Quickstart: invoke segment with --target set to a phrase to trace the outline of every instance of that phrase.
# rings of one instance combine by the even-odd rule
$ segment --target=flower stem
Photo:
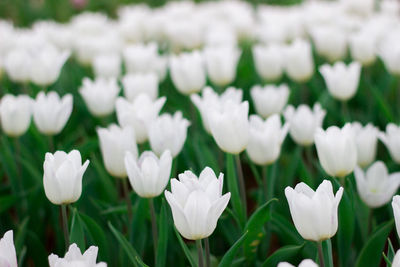
[[[266,166],[262,166],[262,172],[263,182],[264,196],[266,201],[268,201],[268,196],[269,198],[268,193],[268,165],[264,165]]]
[[[54,145],[54,139],[52,138],[55,138],[51,135],[48,135],[48,148],[51,153],[53,153],[55,148]]]
[[[240,193],[243,205],[244,212],[245,218],[247,215],[247,207],[246,192],[243,174],[241,162],[239,153],[236,156],[235,154],[236,167],[238,176],[240,191]]]
[[[156,215],[155,211],[153,198],[149,198],[149,203],[151,219],[152,227],[153,240],[154,254],[154,261],[156,264],[157,254],[158,234],[158,232],[156,219]]]
[[[320,267],[325,267],[324,257],[323,254],[322,247],[322,243],[320,240],[318,243],[318,255],[320,263]]]
[[[199,240],[196,240],[196,244],[198,253],[198,267],[204,267],[203,250],[202,246],[202,242],[200,238]]]
[[[69,237],[68,220],[66,208],[66,205],[64,204],[61,205],[62,221],[63,229],[65,244],[65,249],[67,250],[69,246]]]
[[[132,205],[129,193],[127,178],[123,178],[125,179],[122,179],[122,185],[124,193],[125,200],[127,204],[128,226],[128,239],[129,241],[131,236],[132,220]]]
[[[205,248],[206,262],[206,267],[210,267],[211,266],[210,255],[210,251],[209,242],[208,238],[205,238],[204,240],[205,244]]]

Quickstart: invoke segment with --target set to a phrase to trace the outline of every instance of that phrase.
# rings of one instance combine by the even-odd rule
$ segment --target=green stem
[[[205,248],[206,262],[206,267],[210,267],[211,266],[210,253],[209,241],[208,238],[205,238],[204,240],[205,244]]]
[[[342,113],[344,120],[344,122],[350,122],[351,118],[349,113],[348,106],[346,101],[342,101],[341,103],[342,107]]]
[[[268,187],[268,165],[266,165],[262,167],[263,184],[264,191],[264,195],[265,201],[268,201],[268,190],[269,192]]]
[[[196,243],[198,255],[198,267],[204,267],[203,249],[202,247],[201,238],[200,240],[196,240]]]
[[[132,204],[129,193],[127,178],[123,178],[122,181],[122,185],[124,193],[125,200],[127,204],[128,223],[128,239],[129,241],[131,236],[132,220]]]
[[[54,139],[53,135],[48,135],[48,146],[49,152],[54,153],[54,148],[55,150],[54,143]]]
[[[234,155],[230,154],[231,153],[226,153],[226,163],[227,181],[228,191],[231,192],[232,198],[231,196],[231,201],[233,209],[239,221],[239,227],[242,228],[245,226],[246,218],[245,213],[244,215],[244,210],[242,201],[238,184],[237,173],[236,175],[234,160]]]
[[[65,250],[68,250],[69,244],[69,237],[68,220],[66,208],[66,205],[64,204],[61,205],[62,221],[63,229],[65,244]]]
[[[322,243],[320,240],[318,243],[317,241],[318,251],[318,256],[320,263],[320,267],[324,267],[325,266],[324,257],[323,251],[322,248]]]
[[[332,250],[331,240],[329,239],[326,240],[321,242],[319,242],[319,244],[322,248],[323,255],[324,261],[326,265],[326,267],[334,267],[333,263]],[[323,265],[320,266],[323,267]]]
[[[273,166],[272,164],[272,171],[271,175],[267,181],[267,193],[266,197],[267,201],[268,201],[274,197],[275,177],[276,179],[275,174],[276,163],[275,162]]]
[[[240,191],[240,193],[243,205],[244,213],[245,217],[247,217],[247,204],[246,195],[246,191],[243,174],[241,162],[239,153],[235,157],[236,167],[238,176]]]
[[[158,232],[156,219],[156,215],[155,211],[153,198],[149,198],[150,213],[151,217],[152,229],[153,238],[154,256],[154,261],[156,264],[157,254],[158,234]]]

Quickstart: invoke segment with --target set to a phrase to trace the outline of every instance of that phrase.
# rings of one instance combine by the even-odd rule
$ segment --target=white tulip
[[[13,231],[9,229],[0,240],[0,266],[9,267],[18,267],[16,253],[13,238]]]
[[[122,79],[123,89],[125,97],[130,101],[134,101],[135,98],[140,94],[144,93],[150,96],[151,99],[155,100],[158,96],[158,83],[159,83],[157,75],[154,73],[149,73],[143,74],[139,73],[137,74],[129,74],[125,75]]]
[[[377,41],[373,36],[371,32],[364,31],[360,31],[350,37],[350,44],[349,42],[350,47],[351,55],[354,61],[360,62],[364,66],[368,66],[372,64],[376,59],[377,50],[376,45]]]
[[[7,74],[13,82],[27,83],[30,79],[31,75],[31,71],[33,62],[32,61],[32,57],[26,49],[18,48],[7,53],[4,60],[4,68]]]
[[[5,94],[1,99],[0,104],[0,120],[3,131],[9,136],[13,137],[17,137],[22,135],[28,130],[31,121],[33,100],[29,96],[25,95],[21,95],[15,96],[9,94]]]
[[[195,52],[182,53],[176,56],[175,55],[171,56],[170,61],[170,72],[171,78],[176,88],[180,93],[190,95],[190,94],[199,92],[204,86],[206,82],[206,76],[205,69],[203,61],[203,57],[199,51],[193,51]]]
[[[77,245],[74,243],[69,246],[69,248],[63,259],[53,253],[48,257],[49,265],[51,267],[107,267],[107,264],[103,262],[97,263],[96,262],[98,251],[98,247],[94,246],[89,247],[83,255]]]
[[[335,126],[331,126],[325,131],[321,128],[317,129],[315,135],[315,143],[319,160],[326,173],[333,177],[343,177],[351,173],[355,168],[357,161],[357,149],[353,131],[350,124],[347,124],[341,129]]]
[[[263,79],[269,81],[275,81],[280,79],[283,73],[284,63],[284,58],[283,51],[282,47],[276,44],[264,45],[257,44],[253,46],[252,50],[253,52],[253,58],[256,70],[259,76]]]
[[[282,84],[278,86],[272,85],[267,85],[263,87],[256,85],[251,88],[250,93],[252,99],[255,106],[256,112],[263,117],[266,118],[274,114],[279,114],[287,103],[289,96],[290,91],[288,86],[286,84]]]
[[[148,130],[149,139],[150,145],[152,149],[156,154],[160,156],[164,151],[169,150],[171,153],[172,157],[176,157],[181,151],[186,140],[187,134],[187,130],[191,123],[186,119],[182,117],[182,113],[179,111],[174,113],[174,115],[167,114],[163,114],[150,123]]]
[[[115,78],[115,77],[119,77],[121,72],[121,64],[122,64],[120,55],[115,53],[110,53],[112,54],[102,54],[95,56],[94,60],[93,61],[93,69],[96,77],[102,77],[106,79]]]
[[[248,119],[249,105],[247,101],[243,102],[239,104],[232,101],[233,100],[228,100],[219,107],[210,107],[208,114],[208,120],[212,135],[220,149],[227,153],[238,154],[246,149],[249,139],[249,123]]]
[[[171,192],[165,190],[165,196],[171,208],[175,226],[181,235],[185,238],[191,240],[197,240],[205,238],[211,235],[215,229],[219,218],[229,202],[230,196],[229,192],[222,196],[223,182],[223,175],[221,172],[218,179],[211,168],[207,167],[200,173],[199,179],[190,171],[186,171],[182,174],[179,174],[179,181],[175,178],[171,180]]]
[[[236,71],[238,63],[241,53],[240,49],[234,46],[228,45],[230,46],[207,47],[204,49],[204,53],[208,77],[210,78],[211,82],[219,86],[225,86],[233,82],[236,76]]]
[[[118,98],[116,102],[116,111],[118,123],[123,127],[128,126],[132,126],[135,132],[136,142],[140,144],[145,142],[148,138],[148,128],[152,121],[156,119],[166,100],[166,97],[162,97],[154,101],[146,94],[139,94],[132,103],[121,97]]]
[[[368,16],[372,14],[374,10],[376,2],[373,0],[340,0],[341,5],[345,10],[351,14],[359,15],[364,16]]]
[[[310,43],[301,39],[296,39],[292,44],[287,46],[284,51],[285,61],[285,70],[288,76],[293,80],[297,82],[305,82],[309,80],[313,76],[314,72],[314,64],[311,47]]]
[[[60,99],[59,95],[55,92],[50,92],[46,95],[44,92],[40,92],[36,97],[33,107],[33,119],[36,126],[41,133],[48,135],[54,135],[60,133],[64,127],[68,120],[71,114],[73,107],[73,98],[71,94],[67,94]]]
[[[129,151],[136,158],[138,153],[136,142],[135,144],[135,134],[133,128],[129,126],[123,127],[122,128],[112,123],[108,128],[97,128],[97,133],[99,138],[100,146],[101,151],[105,167],[109,174],[117,178],[126,178],[127,174],[124,162],[125,153]]]
[[[147,151],[143,152],[137,161],[131,153],[127,152],[124,160],[131,186],[138,195],[144,198],[152,198],[160,195],[165,189],[169,181],[170,177],[172,162],[172,157],[170,151],[166,149],[159,158],[151,151]]]
[[[315,45],[318,54],[326,58],[331,62],[333,62],[344,59],[347,53],[347,36],[343,30],[336,26],[328,25],[318,26],[312,29],[311,30],[311,35]]]
[[[318,263],[317,265],[313,260],[309,259],[306,259],[302,261],[298,266],[299,267],[318,267]],[[277,267],[295,267],[295,266],[287,262],[280,262]]]
[[[338,206],[343,194],[343,187],[340,187],[336,194],[334,196],[332,185],[330,181],[324,180],[318,187],[316,191],[312,190],[309,186],[304,183],[300,183],[296,185],[295,189],[288,187],[285,188],[285,193],[289,206],[292,219],[298,232],[304,239],[314,241],[322,241],[330,238],[336,234],[338,226]]]
[[[282,126],[281,121],[279,115],[275,114],[270,117],[264,122],[258,115],[251,115],[249,122],[249,142],[247,146],[246,151],[250,159],[255,163],[261,165],[267,165],[271,164],[276,161],[280,154],[282,144],[287,134],[289,126],[287,123]]]
[[[400,127],[392,123],[389,123],[386,127],[386,132],[380,132],[378,136],[380,140],[384,143],[390,154],[392,158],[396,163],[400,163]]]
[[[397,190],[400,185],[400,172],[394,173],[389,175],[388,171],[384,163],[380,161],[377,161],[369,167],[365,173],[360,167],[356,167],[354,171],[354,175],[357,183],[357,189],[360,196],[364,203],[366,203],[369,207],[373,208],[377,208],[382,206],[389,202],[390,200],[397,191]]]
[[[82,191],[82,181],[83,175],[86,170],[90,160],[86,160],[83,165],[80,152],[76,150],[73,150],[67,154],[63,151],[56,151],[54,154],[46,153],[43,166],[44,170],[43,183],[46,196],[49,200],[51,202],[56,205],[67,204],[75,202],[80,198]]]
[[[398,195],[394,195],[392,201],[392,206],[397,232],[399,238],[400,236],[400,196]]]
[[[400,267],[400,248],[396,253],[391,264],[392,267]],[[397,224],[396,225],[397,227]]]
[[[79,92],[84,100],[91,114],[98,117],[101,117],[109,115],[114,111],[115,107],[115,102],[117,98],[120,91],[116,78],[105,79],[100,77],[93,81],[88,78],[83,78],[83,83],[79,90]]]
[[[360,78],[361,66],[358,62],[353,62],[347,66],[342,62],[338,62],[331,66],[326,64],[320,67],[319,70],[324,79],[329,92],[333,97],[337,99],[342,101],[346,101],[352,98],[356,93],[359,83]]]
[[[378,135],[379,131],[377,127],[374,126],[370,123],[363,127],[359,122],[354,122],[351,124],[355,135],[355,139],[357,148],[357,164],[362,167],[366,167],[375,160],[377,147]]]

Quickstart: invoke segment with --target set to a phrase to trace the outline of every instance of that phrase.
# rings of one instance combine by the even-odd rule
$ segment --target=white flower
[[[230,192],[222,195],[223,183],[223,175],[221,172],[218,179],[211,168],[207,167],[200,173],[199,179],[190,171],[186,171],[182,174],[179,174],[179,181],[175,178],[171,180],[171,192],[165,190],[165,196],[171,208],[175,226],[182,236],[187,239],[194,240],[204,239],[212,234],[216,227],[218,219],[228,204],[230,197]]]
[[[112,78],[117,77],[120,75],[121,71],[121,56],[115,53],[110,53],[112,54],[102,54],[95,56],[94,60],[93,61],[93,69],[96,77],[102,77],[108,79]]]
[[[61,258],[55,254],[51,254],[48,258],[49,264],[50,267],[107,267],[107,264],[103,262],[97,263],[96,262],[98,251],[98,247],[94,246],[89,247],[82,255],[81,251],[75,243],[70,245],[68,251],[63,258]]]
[[[400,249],[398,250],[397,251],[393,259],[391,266],[394,267],[400,267]],[[397,227],[397,222],[396,224],[396,229]]]
[[[375,160],[377,147],[378,136],[379,130],[374,126],[370,123],[363,127],[359,122],[354,122],[351,124],[355,135],[355,140],[357,148],[357,164],[362,167],[367,166]]]
[[[30,79],[31,75],[32,61],[32,57],[26,49],[17,48],[7,53],[4,60],[4,68],[7,74],[13,82],[27,83]]]
[[[350,49],[353,60],[360,62],[364,66],[368,66],[372,64],[376,59],[377,50],[376,45],[377,42],[372,33],[368,31],[360,31],[350,37]]]
[[[295,189],[288,187],[285,188],[285,193],[289,206],[291,215],[296,228],[299,233],[304,239],[314,241],[322,241],[330,238],[336,234],[338,226],[338,206],[343,194],[343,189],[341,186],[334,196],[331,181],[325,180],[318,186],[317,191],[313,191],[309,186],[304,183],[300,183],[296,185]]]
[[[86,160],[83,166],[80,152],[76,150],[73,150],[68,154],[63,151],[56,151],[54,154],[46,153],[43,167],[44,169],[43,183],[46,196],[52,203],[58,205],[76,202],[80,198],[82,191],[82,181],[83,175],[86,170],[90,160]]]
[[[16,253],[13,238],[13,232],[14,231],[10,230],[4,234],[3,238],[0,239],[0,266],[9,267],[18,267]]]
[[[326,58],[331,62],[333,62],[344,59],[346,55],[347,51],[347,37],[344,31],[338,27],[330,25],[325,25],[321,26],[317,26],[311,29],[311,35],[317,50],[318,54]]]
[[[282,84],[279,86],[271,85],[267,85],[263,87],[256,85],[251,88],[250,93],[252,99],[256,109],[257,113],[261,115],[262,117],[266,118],[274,114],[279,114],[287,103],[290,91],[288,86],[286,84]]]
[[[0,104],[0,120],[3,131],[8,135],[13,137],[17,137],[23,135],[28,129],[30,125],[32,113],[32,108],[33,100],[29,96],[25,95],[14,96],[9,94],[5,94],[1,99]]]
[[[299,267],[318,267],[318,263],[317,265],[313,260],[309,259],[306,259],[302,261],[298,266]],[[287,262],[280,262],[277,267],[295,267],[295,266]]]
[[[130,101],[132,101],[140,94],[144,93],[150,96],[151,99],[155,100],[158,96],[158,76],[154,73],[148,73],[144,74],[139,73],[135,74],[129,74],[125,75],[122,79],[123,89],[125,97]]]
[[[140,158],[136,161],[135,157],[131,153],[127,152],[124,160],[131,186],[138,195],[145,198],[152,198],[161,194],[169,182],[172,163],[172,157],[170,152],[166,149],[159,158],[151,151],[146,151],[141,154]]]
[[[311,47],[310,43],[301,39],[296,39],[293,43],[287,46],[284,51],[285,61],[285,70],[288,76],[293,80],[297,82],[305,82],[313,76],[314,72],[314,64]]]
[[[392,158],[396,163],[400,163],[400,127],[392,123],[389,123],[386,127],[386,132],[380,132],[378,136],[379,138],[385,145],[389,151]]]
[[[257,44],[253,46],[252,50],[253,52],[253,58],[257,73],[263,79],[269,81],[275,81],[280,79],[283,73],[284,63],[284,58],[283,51],[282,47],[276,44],[264,45]]]

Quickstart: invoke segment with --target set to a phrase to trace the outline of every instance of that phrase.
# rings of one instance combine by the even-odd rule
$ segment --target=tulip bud
[[[396,253],[391,264],[392,267],[400,267],[400,248]],[[397,224],[396,225],[397,227]]]
[[[249,139],[249,123],[248,118],[249,106],[247,101],[238,104],[230,100],[229,100],[220,107],[210,107],[208,114],[208,120],[213,137],[220,149],[227,153],[238,154],[246,149]]]
[[[326,173],[333,177],[343,177],[351,173],[355,168],[357,161],[357,150],[353,132],[350,124],[347,124],[341,129],[335,126],[331,126],[325,131],[320,128],[316,130],[315,137],[315,143],[319,160]]]
[[[311,35],[315,45],[318,54],[326,58],[331,62],[342,60],[345,58],[347,51],[347,38],[344,31],[338,27],[328,25],[330,26],[318,26],[311,29]]]
[[[368,66],[372,64],[376,59],[376,38],[373,37],[372,33],[364,31],[360,31],[350,37],[350,49],[353,60],[360,62],[364,66]]]
[[[7,74],[13,82],[27,83],[30,79],[31,71],[33,62],[31,56],[26,49],[15,49],[11,51],[5,56],[4,63],[4,68]]]
[[[298,266],[299,267],[318,267],[318,263],[317,265],[313,260],[309,259],[306,259],[302,261]],[[295,267],[295,266],[287,262],[280,262],[277,267]]]
[[[207,72],[208,76],[213,83],[219,86],[225,86],[231,83],[235,79],[236,75],[236,71],[241,52],[237,47],[229,45],[230,46],[207,47],[204,49],[204,53],[206,65]]]
[[[13,137],[17,137],[23,135],[28,129],[30,125],[32,113],[32,108],[33,100],[29,96],[25,95],[14,96],[9,94],[5,94],[2,98],[0,102],[0,120],[3,131],[9,136]]]
[[[101,54],[96,56],[93,61],[93,66],[94,72],[96,77],[101,77],[107,79],[116,78],[114,77],[119,77],[121,72],[121,59],[120,55],[113,53],[111,54]]]
[[[353,62],[347,66],[342,62],[338,62],[331,66],[326,64],[320,67],[319,70],[324,79],[329,92],[333,97],[337,99],[342,101],[346,101],[353,97],[356,93],[359,83],[361,69],[361,65],[357,62]]]
[[[266,118],[274,114],[279,114],[287,103],[290,91],[288,86],[285,83],[279,86],[267,85],[263,87],[256,85],[252,87],[250,93],[257,112],[259,114],[263,117]]]
[[[56,205],[67,204],[75,202],[80,198],[82,191],[82,181],[83,175],[86,170],[90,160],[86,160],[83,166],[80,152],[76,150],[72,150],[69,154],[62,151],[56,151],[54,154],[46,153],[43,167],[44,169],[43,183],[46,196],[49,200],[51,202]]]
[[[283,51],[280,45],[272,44],[267,46],[265,45],[254,45],[252,50],[253,52],[253,58],[258,75],[263,79],[269,81],[276,81],[280,79],[283,73],[284,63],[284,58]]]
[[[189,170],[179,175],[179,180],[175,179],[171,179],[171,192],[165,190],[165,196],[171,208],[175,226],[181,235],[185,238],[191,240],[197,240],[205,238],[211,235],[215,229],[219,218],[229,202],[230,196],[229,192],[222,196],[223,182],[223,175],[221,172],[218,179],[211,168],[207,167],[200,173],[199,178]]]
[[[361,168],[357,167],[355,168],[354,173],[357,184],[357,189],[360,196],[364,203],[366,203],[369,207],[373,208],[377,208],[382,206],[389,202],[390,200],[397,191],[397,190],[400,185],[400,172],[394,173],[389,175],[386,167],[384,163],[380,161],[376,161],[365,173]]]
[[[210,134],[211,132],[208,120],[208,112],[210,109],[210,107],[218,107],[223,106],[226,101],[230,100],[238,104],[242,102],[243,91],[239,89],[235,89],[234,87],[230,87],[225,90],[220,96],[210,87],[205,87],[202,93],[202,97],[196,94],[190,96],[191,100],[197,108],[199,110],[205,130]]]
[[[88,78],[83,78],[83,85],[80,87],[79,92],[84,100],[91,114],[98,117],[101,117],[109,115],[114,111],[115,107],[115,102],[118,96],[120,89],[117,83],[116,78],[112,78],[107,80],[103,78],[97,78],[93,81]]]
[[[170,151],[166,149],[159,158],[151,151],[144,151],[138,160],[138,162],[131,153],[127,152],[124,160],[131,186],[138,195],[144,198],[152,198],[160,195],[165,189],[169,181],[172,163],[172,157]]]
[[[314,64],[311,47],[310,43],[301,39],[296,39],[292,44],[286,47],[284,51],[285,61],[285,70],[288,76],[293,80],[297,82],[305,82],[309,80],[313,76],[314,72]]]
[[[164,151],[169,150],[171,153],[172,157],[176,157],[182,149],[186,139],[187,135],[187,129],[191,123],[189,121],[182,117],[182,113],[178,110],[173,116],[169,114],[163,114],[150,123],[148,130],[150,145],[152,149],[156,154],[160,156]]]
[[[71,94],[67,94],[60,99],[59,95],[55,92],[51,91],[47,95],[43,92],[40,92],[36,97],[33,107],[33,119],[36,126],[41,133],[48,135],[54,135],[60,133],[64,127],[68,120],[71,114],[73,106],[73,98]]]
[[[158,76],[154,73],[139,74],[129,74],[125,75],[122,79],[123,89],[125,97],[130,101],[134,101],[137,96],[143,93],[148,95],[151,99],[155,100],[158,96]]]
[[[386,132],[381,132],[378,134],[378,138],[384,143],[390,154],[392,158],[395,162],[400,164],[400,127],[392,123],[389,123],[386,127]]]
[[[397,232],[399,238],[400,236],[400,197],[399,195],[395,195],[392,200],[392,206]]]
[[[354,122],[351,124],[355,135],[355,139],[357,148],[357,164],[362,167],[367,166],[375,160],[377,147],[378,136],[379,130],[370,123],[364,127],[358,122]]]
[[[48,258],[49,263],[49,267],[73,266],[76,267],[107,267],[107,264],[103,262],[97,263],[96,262],[98,251],[98,247],[94,246],[89,247],[83,255],[77,245],[74,243],[69,246],[69,248],[63,259],[52,253]]]
[[[141,94],[136,97],[132,103],[121,97],[118,98],[116,102],[116,110],[118,122],[122,127],[129,126],[133,128],[135,132],[136,142],[140,144],[145,142],[148,138],[148,131],[147,129],[151,122],[156,119],[166,100],[166,97],[162,97],[154,101],[146,94]]]
[[[255,163],[261,165],[267,165],[271,164],[276,161],[280,154],[282,144],[286,136],[289,126],[290,125],[286,124],[282,127],[279,115],[275,114],[270,117],[264,122],[259,116],[255,115],[250,115],[249,126],[249,142],[247,146],[246,151],[250,159]]]
[[[101,151],[105,167],[109,174],[117,178],[126,178],[127,174],[124,163],[124,158],[127,151],[131,152],[134,157],[137,157],[138,152],[137,147],[135,141],[135,134],[133,128],[129,126],[123,127],[122,128],[112,123],[108,128],[97,128],[97,133],[99,138],[100,146]]]
[[[304,183],[297,184],[295,188],[287,187],[285,189],[285,193],[289,206],[292,219],[298,232],[304,239],[319,242],[330,238],[336,234],[338,226],[338,206],[343,194],[343,187],[340,187],[336,194],[334,196],[331,181],[325,180],[318,186],[316,191],[312,190],[309,186]]]
[[[0,239],[0,266],[9,267],[18,267],[16,253],[13,238],[13,232],[14,231],[10,230],[4,234],[3,238]]]
[[[297,109],[290,105],[285,109],[284,114],[285,119],[289,124],[289,131],[292,138],[297,144],[304,146],[308,146],[314,144],[314,136],[317,129],[322,127],[323,120],[326,114],[326,111],[322,109],[320,103],[315,103],[312,111],[309,106],[303,104],[297,107]]]
[[[170,63],[170,72],[172,80],[176,88],[180,93],[185,94],[190,94],[199,92],[204,86],[206,82],[205,68],[204,68],[202,55],[197,51],[189,53],[182,53],[177,56],[171,56]]]

